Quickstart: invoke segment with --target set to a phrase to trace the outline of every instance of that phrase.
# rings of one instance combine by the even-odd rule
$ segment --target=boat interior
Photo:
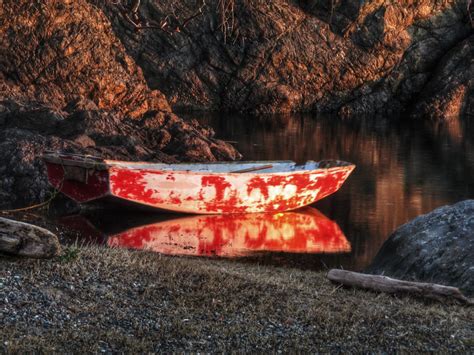
[[[95,157],[64,154],[48,154],[43,157],[45,161],[57,164],[102,170],[112,167],[118,167],[135,170],[138,169],[168,171],[186,171],[199,172],[222,173],[250,173],[254,172],[269,173],[275,173],[301,171],[307,171],[319,169],[325,169],[352,165],[351,163],[335,160],[325,160],[317,162],[310,160],[304,163],[300,164],[290,160],[270,161],[234,161],[203,163],[183,163],[171,164],[161,163],[131,162],[111,160],[105,160]]]
[[[153,170],[176,171],[210,172],[215,173],[248,173],[255,172],[270,173],[291,172],[296,171],[315,170],[321,168],[327,169],[327,168],[350,165],[350,163],[335,160],[318,162],[312,161],[308,161],[302,164],[298,164],[293,161],[249,161],[227,162],[199,163],[190,163],[168,164],[153,163],[109,161],[104,162],[109,166],[116,166],[131,169],[144,169]]]

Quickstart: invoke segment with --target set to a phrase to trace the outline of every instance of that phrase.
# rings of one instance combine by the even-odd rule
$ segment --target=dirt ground
[[[140,251],[68,246],[61,257],[51,260],[18,259],[4,256],[0,257],[0,352],[95,352],[220,351],[322,351],[327,352],[354,351],[391,352],[395,350],[474,352],[474,310],[465,306],[429,302],[407,297],[398,297],[340,288],[327,281],[324,273],[278,267],[244,264],[235,261],[171,257]]]

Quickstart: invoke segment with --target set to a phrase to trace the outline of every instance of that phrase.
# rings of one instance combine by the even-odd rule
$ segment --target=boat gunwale
[[[190,175],[207,176],[211,175],[222,176],[253,176],[257,175],[263,177],[267,176],[288,175],[305,174],[326,173],[330,173],[337,170],[346,170],[350,169],[351,171],[355,169],[355,164],[345,165],[332,167],[328,168],[304,169],[288,171],[265,172],[264,170],[258,170],[250,172],[245,172],[241,173],[237,172],[220,172],[204,171],[182,170],[170,170],[148,169],[127,169],[127,167],[115,166],[110,167],[108,171],[121,170],[132,170],[145,172],[150,173],[169,174]]]
[[[291,160],[244,161],[224,161],[204,163],[200,162],[189,162],[172,164],[147,162],[132,162],[116,160],[104,160],[98,158],[86,156],[51,154],[46,154],[42,157],[45,162],[65,166],[73,166],[102,171],[108,171],[117,169],[124,170],[138,170],[150,172],[181,174],[206,175],[228,175],[232,176],[237,175],[257,175],[262,176],[266,175],[273,176],[279,174],[289,175],[303,173],[315,173],[320,171],[329,172],[343,168],[352,170],[355,168],[355,164],[339,160],[323,160],[326,162],[330,161],[339,164],[331,167],[317,167],[313,169],[304,169],[304,165],[309,162],[320,163],[309,159],[305,164],[294,166],[302,168],[288,171],[283,171],[265,172],[265,169],[246,172],[218,172],[206,170],[194,170],[188,169],[184,170],[180,170],[152,168],[153,165],[191,165],[229,165],[260,164],[264,165],[275,164],[297,164]],[[145,165],[150,165],[149,169]],[[73,159],[76,157],[82,159]],[[100,159],[96,161],[93,159]]]

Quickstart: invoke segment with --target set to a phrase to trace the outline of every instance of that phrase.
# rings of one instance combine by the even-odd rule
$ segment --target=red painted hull
[[[351,164],[339,162],[328,168],[320,168],[314,165],[314,169],[287,171],[241,173],[181,170],[166,170],[166,165],[161,164],[132,163],[109,161],[90,162],[79,161],[75,157],[61,156],[60,159],[45,158],[50,183],[58,190],[80,203],[109,198],[131,202],[141,205],[174,212],[204,214],[250,213],[269,212],[282,212],[304,207],[333,193],[339,189],[355,167]],[[210,164],[223,170],[224,165]],[[240,167],[247,163],[238,163]]]

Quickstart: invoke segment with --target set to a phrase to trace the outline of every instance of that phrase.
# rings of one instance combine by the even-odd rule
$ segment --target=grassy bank
[[[474,351],[474,313],[472,308],[427,302],[407,297],[398,298],[380,294],[338,288],[326,281],[324,273],[244,264],[229,261],[165,257],[156,254],[90,247],[78,249],[68,248],[62,257],[47,261],[6,258],[0,258],[0,351],[110,351],[124,350],[132,352],[182,350],[205,351],[230,350],[258,350],[383,351],[398,349],[432,351]]]

